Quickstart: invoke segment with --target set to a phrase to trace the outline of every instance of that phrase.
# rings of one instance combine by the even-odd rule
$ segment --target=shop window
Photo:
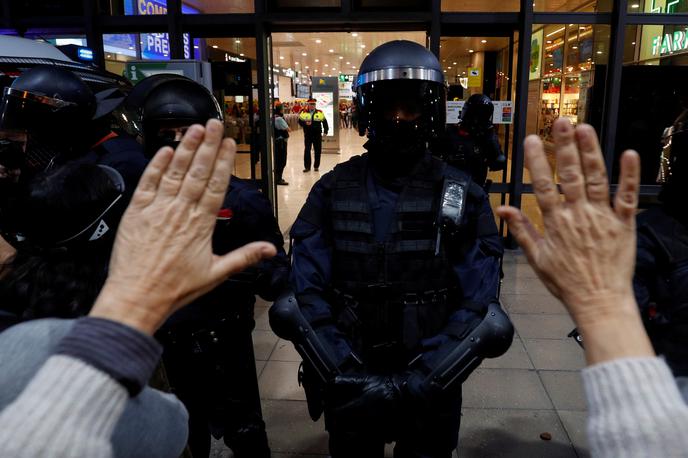
[[[688,0],[628,0],[628,11],[631,13],[642,13],[667,14],[688,13]]]
[[[254,0],[185,0],[182,9],[183,14],[196,14],[200,13],[207,14],[247,13],[254,13]]]
[[[607,12],[611,11],[613,2],[615,0],[533,0],[533,7],[535,12]]]
[[[520,0],[442,0],[441,5],[441,10],[444,12],[515,12],[520,11]]]
[[[535,25],[531,38],[530,76],[526,128],[528,134],[537,134],[542,138],[550,163],[554,166],[554,151],[552,135],[552,127],[555,120],[560,117],[565,117],[574,125],[584,122],[593,125],[599,132],[602,112],[610,29],[607,25],[559,24],[557,25]],[[524,182],[530,182],[530,177],[526,169],[524,175]]]
[[[627,27],[625,35],[625,50],[620,90],[622,95],[619,106],[619,114],[615,140],[615,160],[612,180],[617,181],[618,171],[618,159],[625,149],[634,149],[639,152],[641,159],[641,183],[647,185],[656,184],[663,143],[663,134],[688,105],[688,90],[685,84],[688,79],[688,27],[684,25],[661,26],[655,25]]]

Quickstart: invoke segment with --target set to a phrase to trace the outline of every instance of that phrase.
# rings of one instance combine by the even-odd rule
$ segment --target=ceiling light
[[[343,60],[343,56],[339,56],[339,59],[342,60]]]
[[[321,61],[319,59],[315,59],[315,62],[318,63]]]
[[[135,47],[129,46],[128,49],[133,50],[134,48]]]
[[[302,57],[303,55],[304,57],[307,56],[307,53],[303,52],[305,53],[302,53]]]
[[[323,42],[322,41],[321,39],[316,39],[315,42],[319,44]]]
[[[236,42],[234,43],[239,43],[240,45],[241,41],[242,40],[238,39],[234,41]]]
[[[361,44],[360,46],[362,49],[367,47],[366,46],[365,44]]]
[[[481,43],[485,44],[486,42],[487,44],[487,40],[483,39],[482,41],[481,39]]]
[[[572,46],[572,49],[578,49],[578,46]]]
[[[597,51],[598,56],[599,55],[603,54],[603,51]]]
[[[309,69],[309,66],[305,66],[306,69]]]
[[[323,65],[326,67],[329,67],[329,65],[327,64]]]
[[[280,56],[279,58],[280,60],[284,60],[284,56]]]
[[[636,44],[636,42],[632,42],[632,45],[635,46]]]
[[[474,53],[474,50],[473,49],[469,49],[468,53],[469,52],[470,53]]]
[[[275,64],[274,67],[279,68],[279,65],[277,64]]]
[[[547,44],[551,44],[552,42],[552,40],[547,40],[546,42]]]
[[[295,61],[295,65],[299,65],[299,64],[298,60],[296,63]]]
[[[334,53],[334,49],[329,49],[328,52],[330,53]]]
[[[558,33],[565,30],[565,27],[562,27],[546,35],[546,37],[549,37]]]
[[[217,49],[218,47],[218,45],[212,45],[213,50],[214,49]]]
[[[632,3],[631,8],[637,9],[635,8],[639,8],[639,4],[633,4]]]
[[[107,58],[111,58],[111,55],[109,54],[108,53]]]
[[[240,53],[240,56],[243,57],[244,57],[244,53]]]
[[[447,68],[447,69],[451,69],[453,67],[450,66],[448,67]]]
[[[347,60],[346,65],[350,65],[350,61],[349,63]]]
[[[442,71],[445,73],[448,71],[446,70]]]
[[[457,65],[457,62],[453,62],[452,66],[453,65]]]
[[[357,37],[358,35],[358,33],[354,32],[352,34],[353,37]]]

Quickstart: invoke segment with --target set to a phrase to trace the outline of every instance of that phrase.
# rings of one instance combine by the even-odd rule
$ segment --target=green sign
[[[688,28],[686,29],[680,30],[654,37],[652,41],[652,55],[657,56],[667,55],[684,52],[688,50],[688,38],[687,36]]]

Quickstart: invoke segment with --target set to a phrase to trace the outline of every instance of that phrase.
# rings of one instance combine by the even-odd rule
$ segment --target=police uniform
[[[503,249],[486,195],[475,185],[470,186],[466,218],[469,224],[454,236],[443,240],[441,252],[436,255],[437,239],[436,217],[444,179],[452,176],[466,178],[464,174],[427,155],[410,176],[391,185],[384,185],[370,168],[368,155],[364,154],[338,166],[315,184],[290,233],[294,241],[291,282],[303,313],[318,335],[332,348],[336,364],[346,371],[360,371],[381,374],[403,373],[409,370],[426,375],[435,363],[452,350],[481,317],[488,303],[495,299],[499,277],[499,259]],[[399,456],[447,457],[456,444],[460,420],[461,391],[459,385],[430,410],[417,405],[407,405],[391,425],[386,418],[385,432],[375,428],[365,431],[339,427],[325,406],[326,424],[330,433],[330,451],[333,457],[380,455],[385,443],[396,439]]]
[[[289,267],[283,247],[283,238],[272,212],[269,202],[252,184],[233,176],[213,237],[213,249],[215,253],[225,253],[251,242],[264,240],[273,243],[278,249],[278,255],[230,279],[197,301],[175,313],[166,323],[158,335],[165,345],[163,360],[174,392],[186,406],[190,415],[190,435],[189,442],[193,456],[208,456],[210,448],[210,433],[217,438],[222,437],[237,457],[261,458],[270,456],[261,410],[251,333],[255,325],[253,314],[256,293],[267,300],[273,299],[285,286],[288,277]]]
[[[322,147],[322,134],[327,135],[329,131],[329,126],[325,115],[322,111],[317,109],[312,112],[306,109],[299,114],[299,124],[303,128],[304,134],[304,170],[310,170],[311,166],[311,147],[313,148],[315,157],[313,165],[315,169],[319,169]]]

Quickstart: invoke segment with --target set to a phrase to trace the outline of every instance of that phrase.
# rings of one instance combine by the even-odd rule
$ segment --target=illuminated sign
[[[669,33],[663,35],[657,36],[652,39],[652,55],[659,56],[683,52],[688,51],[688,36],[687,38],[688,27],[687,29],[679,30]]]
[[[225,53],[225,61],[242,63],[246,62],[246,59],[244,59],[230,55],[227,53]]]
[[[669,14],[675,13],[676,7],[680,2],[680,0],[673,0],[667,1],[665,11],[663,11],[661,5],[656,7],[656,0],[652,0],[652,5],[650,11],[652,13],[660,14],[664,13]]]
[[[93,51],[89,48],[78,48],[77,53],[79,59],[87,61],[92,61],[94,57],[93,55]]]
[[[166,33],[154,33],[148,34],[142,33],[140,36],[141,56],[143,59],[166,60],[170,58],[170,48],[169,35]],[[163,15],[167,13],[167,0],[129,0],[125,5],[125,15]],[[185,59],[198,58],[197,51],[192,51],[191,44],[191,40],[189,34],[183,34],[183,51]],[[182,14],[199,14],[198,10],[182,3]],[[193,41],[194,49],[198,49],[199,39]]]

